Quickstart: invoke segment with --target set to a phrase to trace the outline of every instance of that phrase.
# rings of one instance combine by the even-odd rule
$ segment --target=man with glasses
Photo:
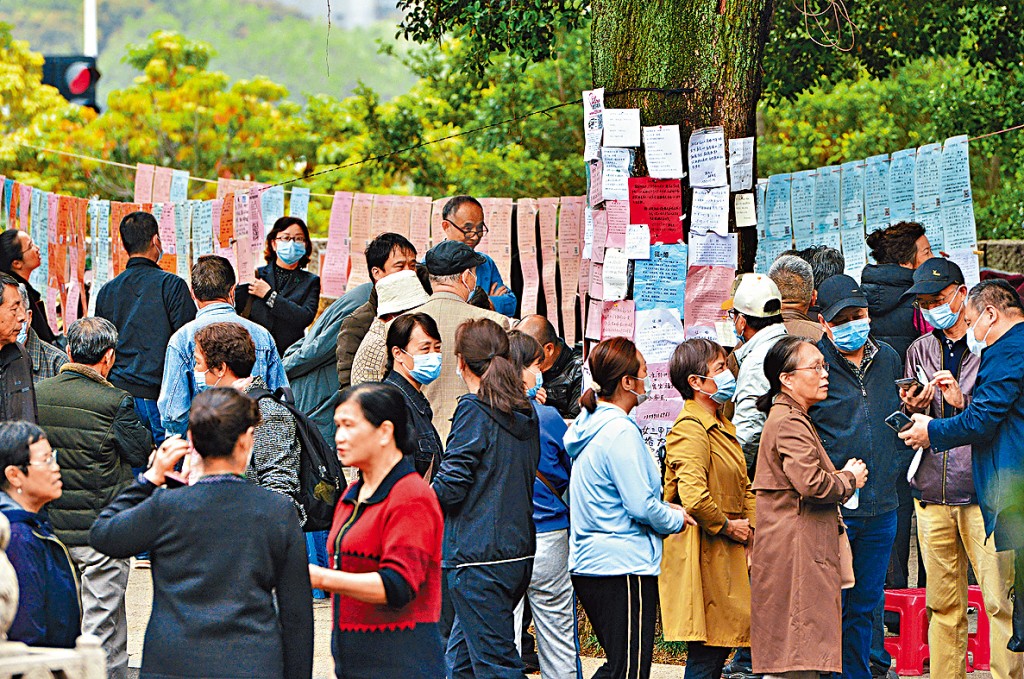
[[[986,540],[985,528],[972,473],[972,449],[970,443],[941,450],[933,448],[924,452],[911,483],[915,504],[919,542],[927,577],[927,606],[930,613],[928,633],[931,673],[936,676],[966,679],[964,658],[967,650],[967,566],[969,561],[980,584],[990,625],[991,671],[995,679],[1008,679],[1022,675],[1021,656],[1008,651],[1006,647],[1012,631],[1011,605],[1008,594],[1013,581],[1013,556],[1010,552],[997,553],[993,542]],[[905,378],[916,378],[919,373],[928,380],[923,385],[916,383],[899,391],[908,413],[922,413],[937,419],[951,417],[962,412],[976,382],[981,359],[968,351],[965,312],[967,293],[964,276],[956,263],[938,257],[927,260],[914,272],[914,284],[903,297],[915,297],[915,305],[934,330],[911,343],[906,356]]]
[[[56,342],[57,336],[50,327],[45,307],[40,294],[29,282],[30,276],[42,263],[40,250],[26,231],[8,230],[0,234],[0,271],[11,275],[17,282],[24,286],[29,296],[30,308],[33,312],[32,326],[41,340],[51,344]]]
[[[452,198],[446,203],[442,211],[442,226],[447,240],[461,242],[476,250],[488,230],[484,222],[484,211],[480,201],[468,195],[460,195]],[[477,286],[483,289],[490,299],[495,311],[509,317],[516,315],[517,299],[514,293],[504,285],[500,274],[492,258],[484,253],[477,253],[485,259],[477,268]]]
[[[874,610],[882,600],[884,583],[896,534],[898,497],[895,488],[898,479],[904,479],[912,456],[884,421],[902,405],[896,383],[903,375],[901,358],[890,346],[871,337],[867,298],[855,280],[841,273],[823,281],[818,291],[819,319],[824,335],[817,345],[830,367],[828,397],[810,409],[809,414],[836,469],[842,469],[851,458],[863,459],[870,473],[867,484],[845,504],[842,512],[852,547],[856,585],[843,591],[843,678],[848,679],[870,679],[872,672],[870,665]]]
[[[26,319],[26,312],[23,304],[18,281],[13,277],[5,273],[0,273],[0,421],[20,420],[37,423],[38,419],[32,369],[31,357],[25,347],[16,341]]]
[[[87,317],[72,324],[67,331],[69,362],[58,376],[41,381],[37,387],[40,414],[39,423],[55,451],[59,450],[63,484],[62,496],[48,504],[48,513],[57,537],[66,545],[82,577],[83,633],[97,635],[107,655],[108,678],[127,677],[127,628],[125,596],[129,572],[129,559],[114,559],[89,547],[89,530],[102,509],[115,499],[132,481],[131,467],[145,467],[153,447],[153,437],[136,412],[132,395],[107,381],[114,365],[118,333],[111,321],[97,317]]]

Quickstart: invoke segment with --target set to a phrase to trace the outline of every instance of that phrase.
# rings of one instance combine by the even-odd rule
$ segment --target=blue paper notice
[[[845,261],[845,274],[850,276],[859,282],[863,268],[867,263],[867,247],[865,242],[863,229],[856,227],[849,229],[843,229],[841,233],[842,251]]]
[[[845,163],[841,166],[841,228],[845,232],[855,229],[860,229],[863,235],[864,199],[864,160]]]
[[[792,222],[790,201],[791,197],[791,174],[779,174],[769,177],[766,200],[767,224],[766,234],[768,238],[792,238]]]
[[[890,214],[890,223],[896,223],[902,221],[914,221],[916,213],[915,194],[915,184],[917,149],[905,149],[892,154],[891,158],[889,180]]]
[[[310,193],[308,188],[295,187],[291,189],[291,199],[289,205],[289,216],[297,217],[308,223],[308,208]]]
[[[837,234],[840,224],[840,202],[841,170],[840,166],[827,166],[818,169],[815,183],[814,206],[814,229],[816,234],[822,234],[834,230]]]
[[[865,221],[867,233],[888,227],[890,220],[889,178],[890,166],[888,153],[869,157],[866,161],[864,184],[865,206]]]
[[[634,297],[637,311],[657,308],[674,308],[683,311],[685,303],[685,283],[687,268],[687,247],[683,244],[651,245],[649,260],[636,260],[634,267]]]
[[[943,205],[941,212],[944,237],[944,244],[943,249],[951,252],[955,250],[968,249],[974,250],[977,246],[977,234],[972,202],[958,205]]]
[[[935,211],[941,208],[942,178],[942,144],[934,143],[918,147],[915,171],[915,205],[917,213]]]
[[[182,203],[188,200],[188,190],[189,172],[185,170],[172,170],[169,194],[169,201],[176,203]]]
[[[817,172],[813,170],[792,173],[791,190],[791,208],[793,231],[797,249],[803,249],[809,247],[813,244],[813,228],[815,179]]]
[[[284,190],[283,186],[273,186],[263,191],[260,196],[262,217],[265,228],[270,229],[278,219],[284,215]],[[304,217],[302,221],[306,221]]]
[[[925,235],[934,253],[946,250],[942,212],[938,211],[930,211],[928,212],[918,212],[915,220],[925,228]]]
[[[947,205],[962,205],[972,202],[972,197],[968,151],[968,139],[966,135],[948,138],[943,146],[942,157],[942,185],[941,202],[943,207]]]

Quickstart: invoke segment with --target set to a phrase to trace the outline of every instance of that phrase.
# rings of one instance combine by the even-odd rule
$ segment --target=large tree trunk
[[[694,94],[632,93],[606,97],[606,107],[641,108],[642,125],[679,124],[684,150],[691,130],[721,124],[728,139],[756,135],[756,107],[762,91],[762,57],[776,0],[592,0],[591,7],[593,15],[591,44],[594,86],[614,91],[638,87],[665,88],[694,87]],[[756,247],[756,229],[743,229],[740,241],[741,269],[751,271]]]

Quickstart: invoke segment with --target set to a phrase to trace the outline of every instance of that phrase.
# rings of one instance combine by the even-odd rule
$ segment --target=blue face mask
[[[433,352],[414,356],[403,350],[403,353],[412,356],[414,364],[413,369],[409,371],[411,376],[418,384],[425,385],[430,384],[438,378],[441,372],[442,362],[442,354],[438,352]]]
[[[16,341],[20,344],[24,345],[27,341],[28,324],[26,320],[22,325],[21,329],[18,334]]]
[[[736,390],[736,379],[730,370],[726,369],[712,377],[697,375],[700,377],[713,380],[716,385],[716,392],[709,394],[700,389],[701,393],[707,394],[716,402],[720,404],[724,404],[732,398]]]
[[[527,390],[527,394],[528,398],[535,398],[539,389],[543,387],[543,376],[542,372],[538,371],[535,376],[535,386],[531,387]]]
[[[863,347],[867,340],[870,332],[870,320],[865,318],[863,319],[857,319],[838,326],[832,326],[833,340],[836,346],[840,351],[853,352],[858,350]]]
[[[950,328],[956,323],[963,309],[963,304],[961,304],[960,310],[956,312],[952,311],[950,303],[947,303],[932,309],[920,309],[924,318],[929,324],[938,329],[943,330]]]
[[[283,242],[277,241],[276,256],[284,263],[288,265],[296,264],[306,253],[306,247],[304,243],[293,241],[287,241]]]

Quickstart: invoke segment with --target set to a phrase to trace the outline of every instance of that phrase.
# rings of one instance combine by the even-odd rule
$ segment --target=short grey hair
[[[26,286],[22,284],[19,284],[18,287],[21,298],[26,312],[31,311],[30,301]]]
[[[988,279],[975,285],[969,291],[967,301],[973,307],[976,312],[981,313],[987,306],[991,306],[1005,314],[1024,315],[1024,305],[1019,294],[1013,286],[1003,279]]]
[[[769,278],[774,281],[780,291],[783,301],[787,303],[797,303],[809,306],[815,288],[814,284],[813,269],[810,263],[795,255],[781,255],[771,266],[768,273]]]
[[[440,275],[428,274],[429,279],[431,286],[440,285],[452,286],[457,284],[461,278],[463,272],[454,274]]]
[[[108,350],[115,348],[118,340],[118,333],[116,328],[109,320],[98,317],[87,317],[75,321],[69,328],[67,332],[67,345],[69,354],[73,362],[91,366],[100,362]]]

